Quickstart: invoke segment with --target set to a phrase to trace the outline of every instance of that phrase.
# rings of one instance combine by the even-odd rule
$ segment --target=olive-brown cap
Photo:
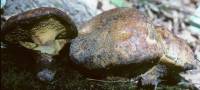
[[[71,39],[76,37],[78,32],[76,27],[74,23],[68,15],[64,12],[60,10],[55,8],[46,7],[42,7],[40,8],[39,8],[27,11],[23,13],[10,17],[5,24],[1,33],[1,40],[10,42],[11,43],[15,43],[15,41],[29,41],[31,40],[29,36],[31,35],[27,35],[28,37],[25,36],[25,38],[19,38],[17,37],[26,35],[23,33],[29,32],[30,28],[34,28],[34,24],[35,25],[39,22],[46,19],[52,18],[59,22],[60,23],[65,27],[65,33],[61,33],[63,37],[60,38],[67,39]],[[13,40],[10,41],[6,40],[6,35],[10,34],[8,33],[18,34],[11,37]],[[23,29],[22,30],[22,31],[19,30]]]

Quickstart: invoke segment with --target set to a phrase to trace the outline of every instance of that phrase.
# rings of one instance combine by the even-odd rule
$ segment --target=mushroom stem
[[[53,80],[56,73],[56,71],[52,65],[53,65],[53,63],[54,59],[52,55],[43,53],[39,53],[38,55],[38,52],[35,59],[36,61],[38,66],[37,67],[37,72],[36,70],[37,74],[37,78],[42,81],[52,81]]]

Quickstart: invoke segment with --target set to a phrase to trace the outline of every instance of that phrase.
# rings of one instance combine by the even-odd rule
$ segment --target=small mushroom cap
[[[59,54],[59,53],[66,43],[67,43],[72,39],[76,37],[78,33],[76,27],[74,23],[67,14],[62,11],[55,8],[43,7],[42,8],[38,8],[10,17],[5,24],[2,31],[1,36],[2,41],[19,46],[23,46],[28,49],[32,50],[39,51],[42,53],[46,53],[51,55],[55,55]]]
[[[77,33],[77,29],[74,23],[67,14],[62,11],[55,8],[43,7],[41,8],[39,8],[28,11],[11,17],[8,19],[3,28],[3,30],[1,34],[1,40],[3,37],[3,40],[8,42],[18,44],[20,40],[21,41],[25,41],[37,43],[37,41],[32,38],[33,34],[36,34],[37,32],[34,32],[35,28],[39,30],[40,32],[37,33],[47,32],[45,33],[47,34],[39,34],[40,37],[38,37],[42,39],[46,39],[45,37],[49,38],[54,37],[60,39],[71,39],[76,37],[78,32]],[[51,32],[45,31],[47,29],[56,29],[56,32],[55,30]],[[57,34],[53,36],[54,33],[58,33]],[[47,28],[46,29],[44,28],[43,27],[43,26]],[[40,30],[40,29],[44,29],[45,30]],[[42,43],[41,41],[40,43]],[[45,40],[44,41],[45,43]]]

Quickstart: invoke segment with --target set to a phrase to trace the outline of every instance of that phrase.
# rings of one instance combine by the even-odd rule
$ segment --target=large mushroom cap
[[[127,75],[136,75],[141,74],[147,71],[151,73],[156,70],[148,70],[155,65],[155,68],[159,64],[165,67],[166,66],[172,70],[177,73],[184,69],[186,67],[192,67],[195,63],[193,53],[189,46],[183,41],[175,36],[170,32],[162,28],[155,28],[147,18],[142,14],[135,9],[131,8],[117,8],[103,13],[95,17],[83,26],[79,31],[79,35],[72,42],[70,49],[70,56],[72,61],[75,65],[79,65],[78,69],[86,70],[88,74],[97,75],[118,75],[122,76]],[[157,68],[161,70],[163,68]]]
[[[43,53],[53,54],[57,54],[67,41],[72,39],[76,37],[77,35],[77,29],[75,25],[67,14],[55,8],[43,7],[42,8],[38,8],[13,16],[6,21],[4,28],[3,26],[3,31],[1,36],[3,36],[3,40],[10,43],[15,44],[19,44],[27,48],[41,51]]]
[[[136,75],[140,73],[140,74],[146,70],[150,68],[158,62],[163,52],[162,51],[160,46],[157,42],[161,42],[157,39],[157,35],[153,27],[145,16],[137,11],[136,9],[128,8],[117,8],[119,9],[114,9],[103,13],[94,18],[83,26],[79,33],[79,36],[73,40],[70,49],[70,53],[72,60],[75,64],[81,65],[85,68],[92,71],[101,71],[100,73],[105,75],[110,72],[117,74],[123,74],[132,72]]]

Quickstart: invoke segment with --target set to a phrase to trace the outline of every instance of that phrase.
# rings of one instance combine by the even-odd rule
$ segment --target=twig
[[[92,81],[100,82],[109,83],[135,83],[136,85],[137,81],[135,80],[118,80],[114,81],[108,80],[99,80],[95,79],[87,78],[87,80]]]

